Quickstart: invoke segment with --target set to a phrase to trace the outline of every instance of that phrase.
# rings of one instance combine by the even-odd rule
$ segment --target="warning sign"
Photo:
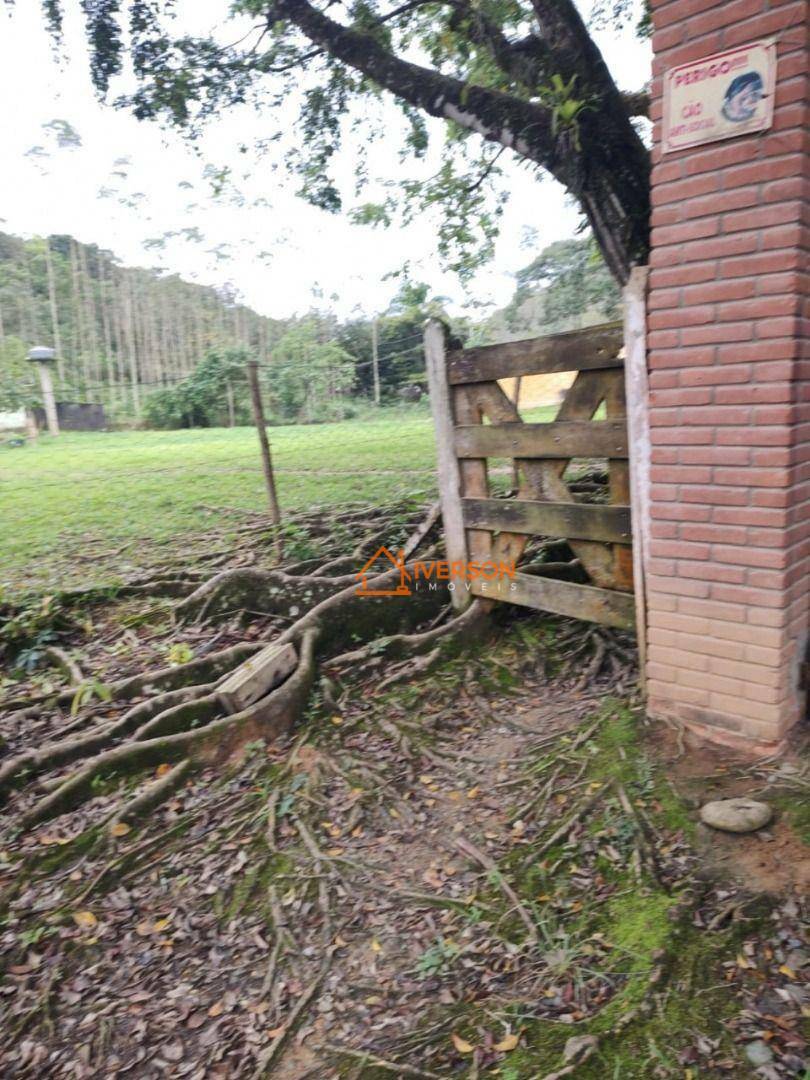
[[[776,42],[768,39],[676,67],[666,73],[664,83],[663,150],[667,152],[764,130],[772,126],[776,62]]]

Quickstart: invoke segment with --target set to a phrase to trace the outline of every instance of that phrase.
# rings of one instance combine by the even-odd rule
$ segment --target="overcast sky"
[[[494,262],[465,287],[441,269],[435,247],[436,224],[427,214],[409,227],[384,230],[358,226],[307,205],[293,194],[296,186],[267,160],[239,154],[237,147],[268,135],[268,119],[246,108],[210,124],[195,150],[179,135],[97,102],[93,92],[76,0],[67,0],[66,61],[57,63],[41,17],[39,0],[18,0],[9,13],[0,9],[0,100],[3,104],[0,229],[20,235],[67,233],[113,251],[127,265],[158,266],[204,284],[232,284],[247,303],[265,314],[284,318],[324,302],[343,315],[384,310],[398,286],[384,277],[409,261],[412,279],[426,281],[457,310],[473,305],[482,316],[489,304],[504,305],[515,287],[511,275],[549,242],[572,235],[580,218],[559,184],[515,164],[506,166],[510,197]],[[629,32],[597,36],[622,89],[638,89],[649,75],[649,49]],[[397,157],[401,120],[398,109],[385,105],[383,117],[393,136],[376,144],[370,160],[372,175],[382,178],[402,175]],[[222,21],[227,0],[180,0],[177,30],[203,31]],[[204,174],[205,166],[235,165],[239,198],[233,190],[215,198]],[[82,146],[74,150],[58,149],[55,133],[42,126],[55,119],[67,121],[80,135]],[[347,193],[352,187],[351,143],[347,141],[337,175]],[[161,249],[155,245],[167,233],[190,229],[201,232],[171,237]],[[293,133],[298,107],[290,102],[290,129]]]

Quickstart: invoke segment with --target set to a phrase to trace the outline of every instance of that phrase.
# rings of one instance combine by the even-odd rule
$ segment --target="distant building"
[[[60,428],[66,431],[94,431],[107,430],[107,421],[103,405],[99,403],[56,402],[57,416]],[[44,409],[36,408],[34,412],[37,427],[44,430],[47,426]]]

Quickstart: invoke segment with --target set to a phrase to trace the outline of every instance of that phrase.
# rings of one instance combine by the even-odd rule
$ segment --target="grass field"
[[[105,580],[113,561],[118,571],[151,563],[171,546],[192,540],[195,533],[220,526],[227,537],[229,521],[236,523],[241,516],[214,513],[223,510],[262,510],[267,506],[255,429],[245,428],[157,432],[69,433],[54,439],[45,436],[20,448],[0,448],[0,581],[7,587],[60,585],[80,579]],[[424,406],[386,410],[382,418],[325,425],[276,427],[269,431],[282,510],[293,511],[314,506],[389,501],[418,490],[429,495],[435,485],[433,427]],[[126,545],[121,559],[111,560],[112,552]]]
[[[210,544],[213,529],[224,539],[243,517],[238,511],[261,511],[267,507],[256,433],[252,427],[155,432],[64,433],[57,440],[44,435],[22,447],[0,447],[0,583],[7,589],[54,587],[85,582],[105,582],[188,549],[191,556],[195,536],[204,531]],[[435,449],[432,420],[423,404],[385,409],[379,417],[324,425],[275,427],[269,430],[282,513],[322,506],[389,503],[413,494],[429,499],[435,490]],[[526,420],[549,420],[554,409],[541,407],[526,414]]]

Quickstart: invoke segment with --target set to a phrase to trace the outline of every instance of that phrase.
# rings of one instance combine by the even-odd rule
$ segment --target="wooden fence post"
[[[629,451],[634,588],[639,659],[639,677],[642,690],[646,687],[645,669],[647,645],[645,578],[648,563],[650,532],[650,471],[651,445],[649,421],[649,384],[647,368],[646,325],[646,308],[648,267],[640,266],[633,269],[624,293],[625,376]]]
[[[270,512],[271,520],[274,526],[280,526],[281,520],[280,509],[276,491],[270,448],[266,430],[266,424],[260,390],[258,372],[258,362],[254,360],[248,362],[247,369],[250,388],[253,414],[260,445],[264,477],[270,506]],[[282,542],[280,531],[276,537],[276,550],[280,561],[282,551]]]
[[[461,562],[466,566],[468,556],[462,510],[460,470],[454,443],[454,419],[452,393],[447,374],[446,355],[446,327],[440,320],[432,319],[425,324],[424,343],[430,400],[437,445],[438,481],[447,559],[449,563]],[[455,611],[462,611],[469,606],[473,598],[463,577],[456,580],[455,587],[451,592],[451,601]]]

